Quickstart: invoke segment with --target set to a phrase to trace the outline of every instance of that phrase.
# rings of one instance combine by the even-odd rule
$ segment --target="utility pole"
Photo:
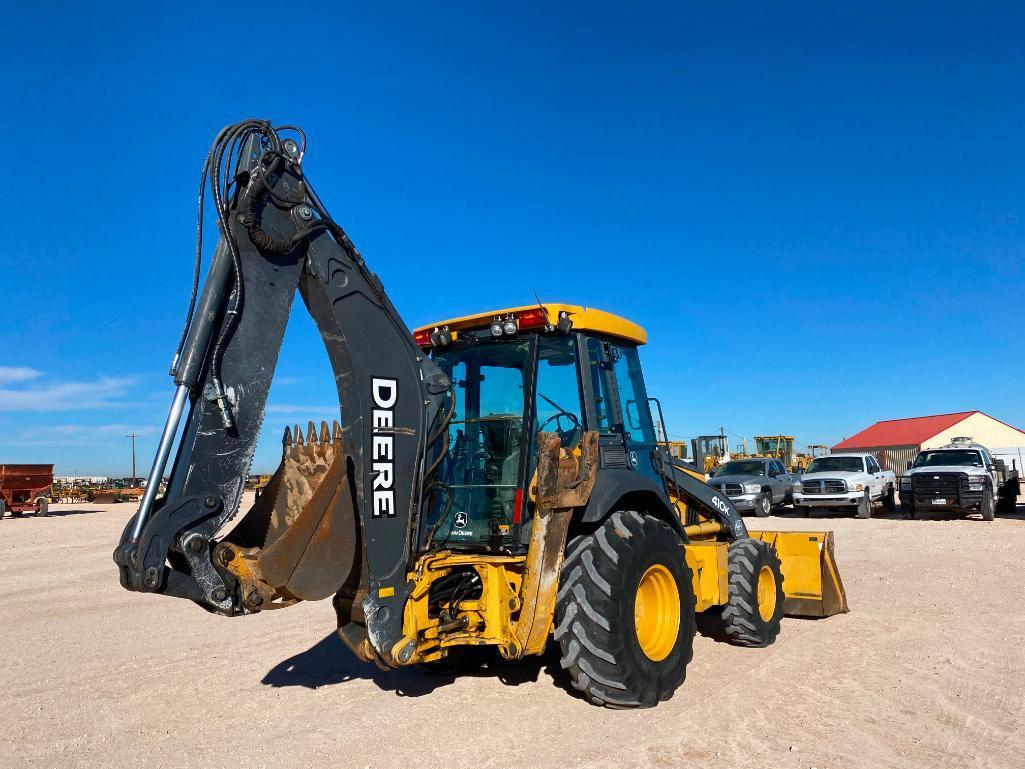
[[[136,458],[135,443],[137,435],[134,432],[124,437],[130,438],[132,442],[132,487],[135,487],[137,482],[136,477]]]

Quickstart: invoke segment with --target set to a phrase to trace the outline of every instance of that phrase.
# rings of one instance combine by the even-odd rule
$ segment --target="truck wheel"
[[[768,517],[771,513],[772,506],[771,493],[767,492],[764,492],[757,502],[755,510],[757,517]]]
[[[911,520],[915,519],[916,515],[916,507],[913,500],[906,505],[902,505],[902,509],[903,517],[907,520]]]
[[[36,517],[46,517],[48,514],[48,508],[49,502],[46,498],[42,498],[37,501],[37,508]]]
[[[806,518],[810,517],[811,509],[811,505],[800,505],[795,503],[794,508],[801,516]]]
[[[6,511],[6,504],[5,500],[1,499],[0,500],[0,519],[2,519]]]
[[[772,644],[779,633],[784,601],[783,580],[780,561],[774,549],[760,540],[743,539],[730,544],[727,557],[729,601],[721,612],[726,634],[734,644],[752,647],[763,647]]]
[[[867,519],[871,517],[872,509],[871,499],[869,490],[865,489],[864,495],[857,508],[857,518]]]
[[[893,513],[896,507],[895,491],[893,486],[889,486],[883,498],[883,508],[889,513]]]
[[[984,490],[982,503],[980,509],[981,515],[984,521],[993,521],[995,517],[993,493],[992,489],[988,488]]]
[[[570,543],[561,572],[561,582],[557,597],[555,638],[561,646],[561,666],[569,672],[573,686],[595,704],[613,708],[650,707],[670,698],[685,679],[686,667],[692,658],[696,621],[691,569],[686,564],[683,542],[669,524],[634,511],[617,511],[595,533],[578,537]]]

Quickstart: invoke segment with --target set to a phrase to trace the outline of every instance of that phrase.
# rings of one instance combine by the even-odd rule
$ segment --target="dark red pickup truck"
[[[24,512],[32,510],[39,516],[45,516],[48,511],[48,497],[53,481],[53,464],[0,464],[0,518],[8,511],[14,516],[21,516]]]

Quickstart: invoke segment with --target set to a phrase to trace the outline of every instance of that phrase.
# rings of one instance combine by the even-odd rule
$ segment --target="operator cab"
[[[646,332],[634,323],[602,311],[564,304],[548,304],[499,310],[440,322],[416,329],[414,338],[451,380],[456,402],[448,428],[448,449],[440,460],[422,548],[518,553],[526,548],[534,505],[529,487],[536,465],[538,432],[554,432],[566,451],[578,451],[585,431],[598,431],[602,466],[634,469],[662,485],[653,461],[656,438],[637,349],[646,342]]]

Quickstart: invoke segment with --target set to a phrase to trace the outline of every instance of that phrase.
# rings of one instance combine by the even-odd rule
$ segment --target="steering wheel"
[[[568,446],[573,445],[576,435],[580,428],[580,422],[577,416],[570,412],[566,411],[559,411],[546,419],[538,428],[538,432],[543,432],[546,426],[555,421],[555,430],[560,439],[560,443],[564,446]],[[561,422],[564,417],[571,423],[569,429],[562,429]]]

